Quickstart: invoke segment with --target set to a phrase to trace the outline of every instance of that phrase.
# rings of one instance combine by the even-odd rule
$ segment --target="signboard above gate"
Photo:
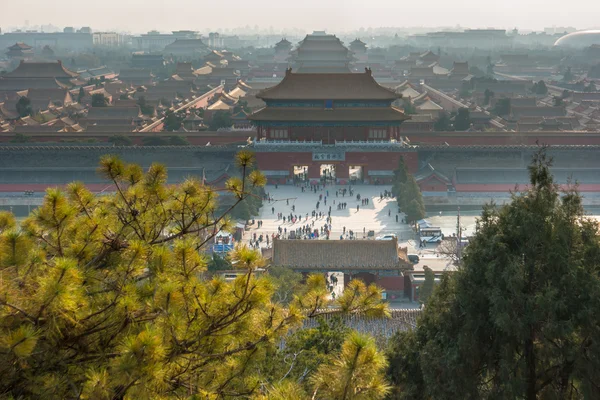
[[[315,161],[345,161],[345,152],[313,152],[312,155],[312,160]]]

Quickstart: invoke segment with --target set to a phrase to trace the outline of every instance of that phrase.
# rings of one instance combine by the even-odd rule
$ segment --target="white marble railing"
[[[336,139],[335,146],[391,146],[404,146],[404,143],[401,141],[391,140],[369,141],[337,141]]]
[[[274,145],[283,146],[321,146],[323,141],[303,141],[281,140],[266,140],[262,139],[254,142],[254,146],[270,146]]]

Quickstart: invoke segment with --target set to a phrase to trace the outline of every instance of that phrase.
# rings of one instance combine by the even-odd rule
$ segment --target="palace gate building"
[[[376,183],[389,183],[401,156],[410,170],[415,173],[418,167],[416,151],[401,139],[399,125],[409,117],[391,103],[399,97],[395,92],[378,84],[373,77],[370,68],[363,73],[295,73],[288,69],[283,80],[277,85],[259,92],[256,96],[265,102],[266,106],[248,117],[257,128],[257,139],[254,145],[259,169],[265,173],[270,182],[286,183],[296,180],[326,180],[343,184],[349,181]]]

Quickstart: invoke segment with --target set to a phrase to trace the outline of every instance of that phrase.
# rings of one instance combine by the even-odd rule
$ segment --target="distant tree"
[[[421,287],[419,293],[419,303],[426,304],[433,291],[434,287],[435,280],[435,276],[430,267],[424,266],[424,273],[425,277],[424,282]]]
[[[484,93],[484,105],[489,105],[492,97],[494,97],[494,92],[488,89],[486,89]]]
[[[400,189],[398,199],[399,208],[406,214],[407,222],[412,223],[425,217],[425,206],[420,188],[413,175],[409,174],[405,183],[400,185]]]
[[[102,93],[92,94],[92,107],[105,107],[108,105],[109,101]]]
[[[31,141],[31,139],[29,136],[25,136],[25,135],[21,133],[17,133],[11,140],[11,143],[26,143]]]
[[[33,112],[30,99],[25,96],[23,96],[17,101],[16,106],[16,110],[20,117],[23,117],[30,116]]]
[[[483,70],[476,66],[473,66],[469,68],[469,73],[474,76],[477,77],[481,77],[486,76],[486,74]]]
[[[470,112],[468,108],[460,108],[457,114],[454,119],[454,126],[455,130],[460,131],[464,131],[470,128],[471,124],[470,116]]]
[[[557,107],[562,106],[564,105],[564,101],[562,97],[560,96],[553,96],[553,106]]]
[[[434,122],[434,130],[439,132],[450,131],[451,129],[451,123],[450,118],[447,112],[443,111],[439,114],[439,115],[438,119]]]
[[[548,93],[548,89],[544,81],[542,80],[538,81],[540,82],[534,83],[534,84],[531,89],[533,93],[540,95],[545,95]]]
[[[168,144],[167,140],[161,137],[157,136],[147,136],[149,137],[145,137],[142,139],[143,145],[148,146],[163,146]]]
[[[163,122],[163,130],[166,131],[175,131],[179,130],[181,126],[183,121],[183,117],[177,114],[171,110],[168,110],[165,115]]]
[[[239,100],[235,106],[234,107],[233,111],[234,113],[238,113],[243,110],[244,111],[247,113],[249,113],[252,111],[251,110],[248,106],[248,105],[247,101],[243,100]]]
[[[154,115],[155,111],[155,110],[154,106],[147,104],[146,100],[144,96],[140,96],[138,99],[137,103],[140,107],[140,111],[141,111],[143,115],[150,116]]]
[[[273,300],[283,305],[289,304],[293,299],[294,295],[300,294],[298,292],[302,287],[302,282],[303,278],[301,273],[297,272],[290,268],[279,266],[271,266],[268,270],[268,276],[270,277],[277,288],[273,295]]]
[[[213,115],[209,125],[211,130],[217,130],[220,128],[230,128],[233,124],[231,112],[223,110],[217,110]]]
[[[130,137],[123,135],[113,135],[108,139],[108,143],[109,142],[116,146],[131,146],[133,143]]]
[[[207,263],[207,268],[208,272],[213,273],[220,271],[226,270],[230,270],[234,268],[230,260],[226,257],[221,256],[217,253],[213,251],[212,256]]]
[[[571,70],[571,67],[568,67],[562,79],[563,82],[570,82],[574,80],[574,76]]]
[[[119,97],[120,100],[128,100],[129,98],[130,97],[126,94],[121,94]]]
[[[412,102],[409,98],[402,99],[403,101],[403,109],[405,114],[409,115],[413,115],[417,113],[417,112],[416,108]]]
[[[511,102],[510,98],[503,98],[497,100],[495,105],[492,111],[497,115],[502,116],[509,115],[511,112]]]
[[[587,75],[589,77],[587,78],[600,79],[600,64],[597,64],[597,65],[590,67],[590,68]]]
[[[78,104],[79,102],[80,104],[85,96],[85,92],[83,88],[84,87],[80,88],[77,99]]]
[[[403,157],[400,157],[399,161],[398,166],[394,171],[394,176],[392,184],[392,196],[399,197],[401,189],[401,185],[405,184],[408,178],[409,173],[408,172]]]
[[[593,80],[584,88],[584,92],[596,92],[597,90],[596,86]]]
[[[174,135],[174,136],[169,137],[168,145],[179,146],[185,146],[190,144],[188,140],[185,137],[179,136]]]

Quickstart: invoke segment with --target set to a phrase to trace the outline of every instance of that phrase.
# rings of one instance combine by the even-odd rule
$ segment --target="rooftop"
[[[385,241],[363,240],[281,240],[275,239],[273,243],[273,254],[272,265],[300,268],[351,268],[370,267],[384,269],[395,269],[400,267],[396,240]]]
[[[22,61],[15,70],[4,75],[5,78],[72,78],[78,76],[78,74],[65,68],[60,61],[54,62],[28,62]]]
[[[363,73],[312,73],[308,74],[294,73],[288,69],[283,80],[277,85],[259,92],[256,97],[267,100],[355,100],[359,99],[378,100],[394,100],[399,97],[394,91],[378,84],[372,76],[371,71],[367,70]]]

